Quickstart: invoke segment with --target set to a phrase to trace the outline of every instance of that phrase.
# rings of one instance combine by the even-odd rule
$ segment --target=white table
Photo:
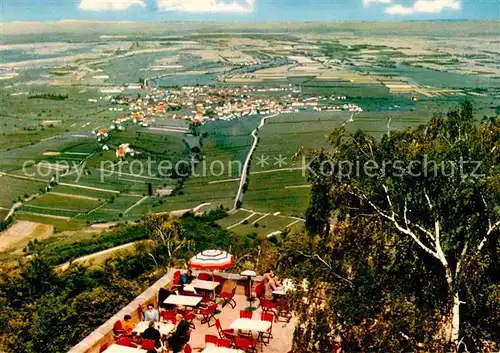
[[[288,291],[292,291],[295,290],[295,287],[291,279],[285,279],[284,281],[283,279],[283,284],[280,288],[280,289],[273,291],[272,293],[276,295],[285,295]]]
[[[219,286],[219,282],[214,281],[210,281],[195,279],[190,284],[191,286],[199,289],[208,290],[212,291],[213,290]]]
[[[239,318],[232,322],[230,326],[231,329],[238,330],[247,330],[259,332],[265,332],[271,327],[272,323],[268,321],[255,320],[251,319],[243,318]]]
[[[110,346],[105,350],[105,353],[147,353],[147,351],[139,348],[135,348],[117,345],[118,344],[114,344]]]
[[[158,329],[161,335],[167,335],[171,332],[176,328],[176,326],[170,323],[163,323],[155,322],[155,328]],[[149,322],[144,321],[140,321],[136,326],[133,331],[138,333],[141,334],[149,327]]]
[[[201,302],[202,298],[197,296],[191,296],[175,295],[171,295],[163,302],[166,304],[176,305],[187,306],[192,306],[192,307],[196,306]]]
[[[210,345],[203,349],[202,353],[244,353],[244,351],[236,349],[226,348],[222,347],[218,347]]]
[[[284,295],[286,294],[286,290],[283,288],[276,290],[272,292],[272,294],[277,295]]]

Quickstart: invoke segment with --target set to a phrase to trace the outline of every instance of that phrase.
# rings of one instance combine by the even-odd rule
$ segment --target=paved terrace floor
[[[293,317],[289,323],[283,322],[273,322],[272,331],[274,337],[269,344],[263,346],[263,353],[288,353],[291,349],[294,329],[297,320]],[[243,310],[250,305],[244,295],[236,295],[234,298],[236,302],[236,306],[233,310],[230,305],[226,305],[223,309],[220,304],[217,309],[222,312],[215,316],[220,320],[223,329],[228,329],[231,323],[239,317],[240,310]],[[192,331],[190,343],[191,347],[196,348],[201,348],[205,347],[205,335],[210,334],[218,336],[217,330],[215,326],[209,328],[206,323],[202,325],[199,320],[195,320],[196,329]],[[253,319],[260,319],[262,311],[260,307],[253,312]],[[258,349],[261,353],[261,344],[259,342]],[[214,324],[213,319],[210,325]],[[253,305],[257,306],[258,302]]]

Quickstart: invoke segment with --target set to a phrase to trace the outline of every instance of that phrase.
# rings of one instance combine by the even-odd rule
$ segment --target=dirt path
[[[50,181],[48,180],[37,178],[20,175],[8,173],[2,172],[0,172],[0,176],[6,176],[10,177],[15,178],[26,180],[37,181],[47,183]]]
[[[98,252],[84,256],[78,258],[73,260],[72,263],[80,263],[85,262],[92,259],[106,255],[110,255],[115,252],[131,248],[137,244],[145,241],[141,240],[141,241],[137,241],[130,243],[125,244],[111,248]],[[57,266],[56,269],[62,270],[66,270],[69,266],[71,262],[67,262]]]
[[[16,202],[10,209],[8,213],[4,219],[5,220],[6,220],[14,214],[15,210],[23,205],[23,203],[21,202]]]
[[[278,172],[285,171],[291,171],[302,170],[305,168],[301,167],[292,167],[288,168],[272,169],[268,170],[251,172],[250,175],[257,174],[261,174]]]
[[[305,184],[303,185],[298,185],[286,186],[283,188],[288,189],[305,188],[310,188],[313,186],[310,184]]]
[[[24,211],[19,211],[19,213],[26,214],[27,214],[44,217],[51,218],[67,220],[69,221],[71,218],[69,217],[53,215],[40,213]]]
[[[200,209],[205,206],[211,205],[211,203],[203,203],[193,208],[184,209],[178,210],[168,211],[155,213],[155,214],[160,215],[164,214],[168,214],[176,216],[180,216],[188,212],[198,212],[199,210]]]
[[[232,178],[234,179],[229,179],[217,180],[208,182],[208,184],[215,184],[229,182],[238,181],[241,179],[239,178]]]
[[[231,229],[239,225],[243,224],[243,222],[247,221],[255,215],[261,213],[253,212],[252,210],[252,212],[249,216],[238,222],[234,224],[227,227],[225,228],[227,229]]]
[[[66,183],[60,183],[57,185],[72,187],[85,189],[89,190],[106,192],[111,193],[119,194],[121,192],[114,190],[106,189],[94,187],[87,186],[74,184]]]
[[[122,213],[126,214],[135,207],[139,205],[145,201],[149,196],[145,196],[143,197],[127,209]]]
[[[189,129],[167,127],[165,128],[150,128],[147,130],[159,131],[170,132],[187,133],[189,132]]]
[[[100,199],[93,197],[86,196],[71,194],[55,192],[51,192],[52,195],[56,195],[65,197],[70,198],[81,199],[98,201]]]

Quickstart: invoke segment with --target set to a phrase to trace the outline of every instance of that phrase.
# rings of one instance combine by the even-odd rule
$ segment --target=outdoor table
[[[147,351],[139,348],[135,348],[123,346],[115,344],[114,344],[110,346],[104,351],[107,353],[147,353]]]
[[[272,294],[277,295],[285,295],[287,290],[285,288],[281,288],[281,289],[274,290],[272,293]]]
[[[177,327],[173,324],[169,323],[161,323],[155,322],[155,323],[154,327],[159,330],[159,331],[162,336],[166,336],[176,328]],[[142,334],[149,326],[149,322],[144,321],[140,321],[134,329],[133,332],[135,332],[139,334]]]
[[[272,323],[268,321],[256,320],[244,318],[240,318],[233,321],[233,322],[230,326],[231,329],[238,330],[246,330],[255,331],[261,333],[265,332],[270,328]]]
[[[195,279],[190,284],[192,287],[204,290],[211,291],[215,290],[219,285],[219,282],[214,281],[210,281]]]
[[[280,289],[278,289],[272,292],[273,294],[278,295],[285,295],[288,291],[292,291],[295,290],[295,287],[290,279],[285,279],[284,281],[283,279],[283,284]]]
[[[172,294],[163,302],[166,304],[195,307],[196,306],[201,302],[202,298],[197,296],[190,296],[176,295]]]
[[[203,349],[204,350],[200,353],[244,353],[244,351],[236,349],[220,347],[217,347],[213,345],[210,345]]]

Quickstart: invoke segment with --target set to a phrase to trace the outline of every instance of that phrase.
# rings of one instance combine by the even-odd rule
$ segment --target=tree
[[[189,245],[187,240],[183,236],[184,231],[181,220],[178,217],[174,216],[151,214],[144,217],[143,222],[152,239],[165,244],[167,248],[168,256],[171,257],[183,247]]]
[[[434,344],[438,347],[466,345],[480,350],[486,340],[498,341],[498,334],[492,333],[486,322],[494,322],[499,310],[480,315],[472,302],[484,305],[499,296],[498,230],[500,225],[500,178],[498,158],[500,123],[494,119],[475,124],[471,103],[465,103],[458,109],[453,109],[444,116],[436,115],[425,125],[384,136],[379,140],[362,132],[347,134],[344,128],[334,130],[330,136],[331,150],[315,152],[311,163],[312,201],[307,213],[307,229],[317,244],[301,255],[292,247],[285,254],[289,259],[289,264],[310,263],[309,270],[319,265],[323,270],[302,274],[322,284],[336,275],[349,277],[353,285],[343,281],[347,291],[343,297],[332,288],[323,289],[336,308],[347,315],[350,310],[356,323],[337,316],[331,321],[341,326],[345,341],[356,342],[359,347],[375,347],[381,343],[402,349],[409,343],[414,347]],[[347,293],[353,293],[359,305],[373,308],[363,313],[356,309],[343,307]],[[337,228],[328,231],[333,210],[338,221]],[[374,338],[371,342],[354,339],[363,335]],[[359,292],[368,290],[370,294],[360,301]],[[410,275],[419,286],[413,285],[405,275]],[[381,305],[373,307],[374,298],[379,298]],[[426,322],[426,330],[417,318]],[[478,322],[484,325],[483,329],[477,329]],[[462,307],[475,314],[464,313]]]

